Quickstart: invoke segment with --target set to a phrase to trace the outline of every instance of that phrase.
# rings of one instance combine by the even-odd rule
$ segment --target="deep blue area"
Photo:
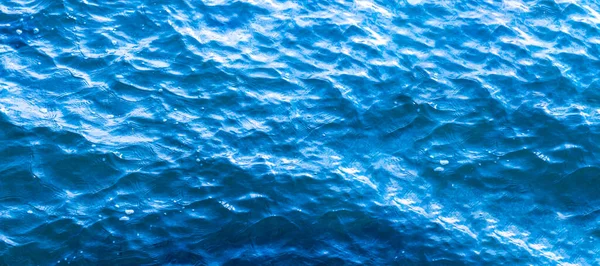
[[[80,0],[0,0],[0,265],[164,265],[545,265],[599,265],[600,256],[600,5],[595,1],[448,1],[334,0],[281,2],[277,0],[207,1],[190,0],[130,1]]]

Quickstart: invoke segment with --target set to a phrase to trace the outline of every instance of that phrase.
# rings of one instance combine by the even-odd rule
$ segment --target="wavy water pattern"
[[[191,0],[106,1],[94,0],[1,0],[0,6],[0,265],[110,264],[117,265],[521,265],[600,265],[600,145],[600,5],[595,1],[544,0],[532,1],[323,0],[319,1]]]

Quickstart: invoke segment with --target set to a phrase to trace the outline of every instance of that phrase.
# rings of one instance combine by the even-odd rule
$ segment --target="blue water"
[[[2,0],[0,8],[0,265],[586,265],[600,265],[600,4],[595,1],[430,1],[420,0],[218,1],[180,0],[114,1],[92,0]]]

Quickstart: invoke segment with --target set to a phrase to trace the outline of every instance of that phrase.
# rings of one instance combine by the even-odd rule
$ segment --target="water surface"
[[[598,265],[600,245],[600,146],[600,5],[594,1],[368,1],[252,1],[149,0],[145,1],[60,0],[0,1],[0,265],[167,265],[530,265]]]

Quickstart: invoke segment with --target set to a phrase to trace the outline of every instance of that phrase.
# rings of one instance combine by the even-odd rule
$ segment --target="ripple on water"
[[[305,2],[265,1],[145,1],[111,2],[86,0],[82,1],[2,1],[0,11],[0,258],[9,265],[86,264],[347,264],[351,265],[424,264],[597,264],[600,169],[597,164],[600,117],[598,27],[600,6],[592,1],[468,1],[452,2],[405,1]]]

